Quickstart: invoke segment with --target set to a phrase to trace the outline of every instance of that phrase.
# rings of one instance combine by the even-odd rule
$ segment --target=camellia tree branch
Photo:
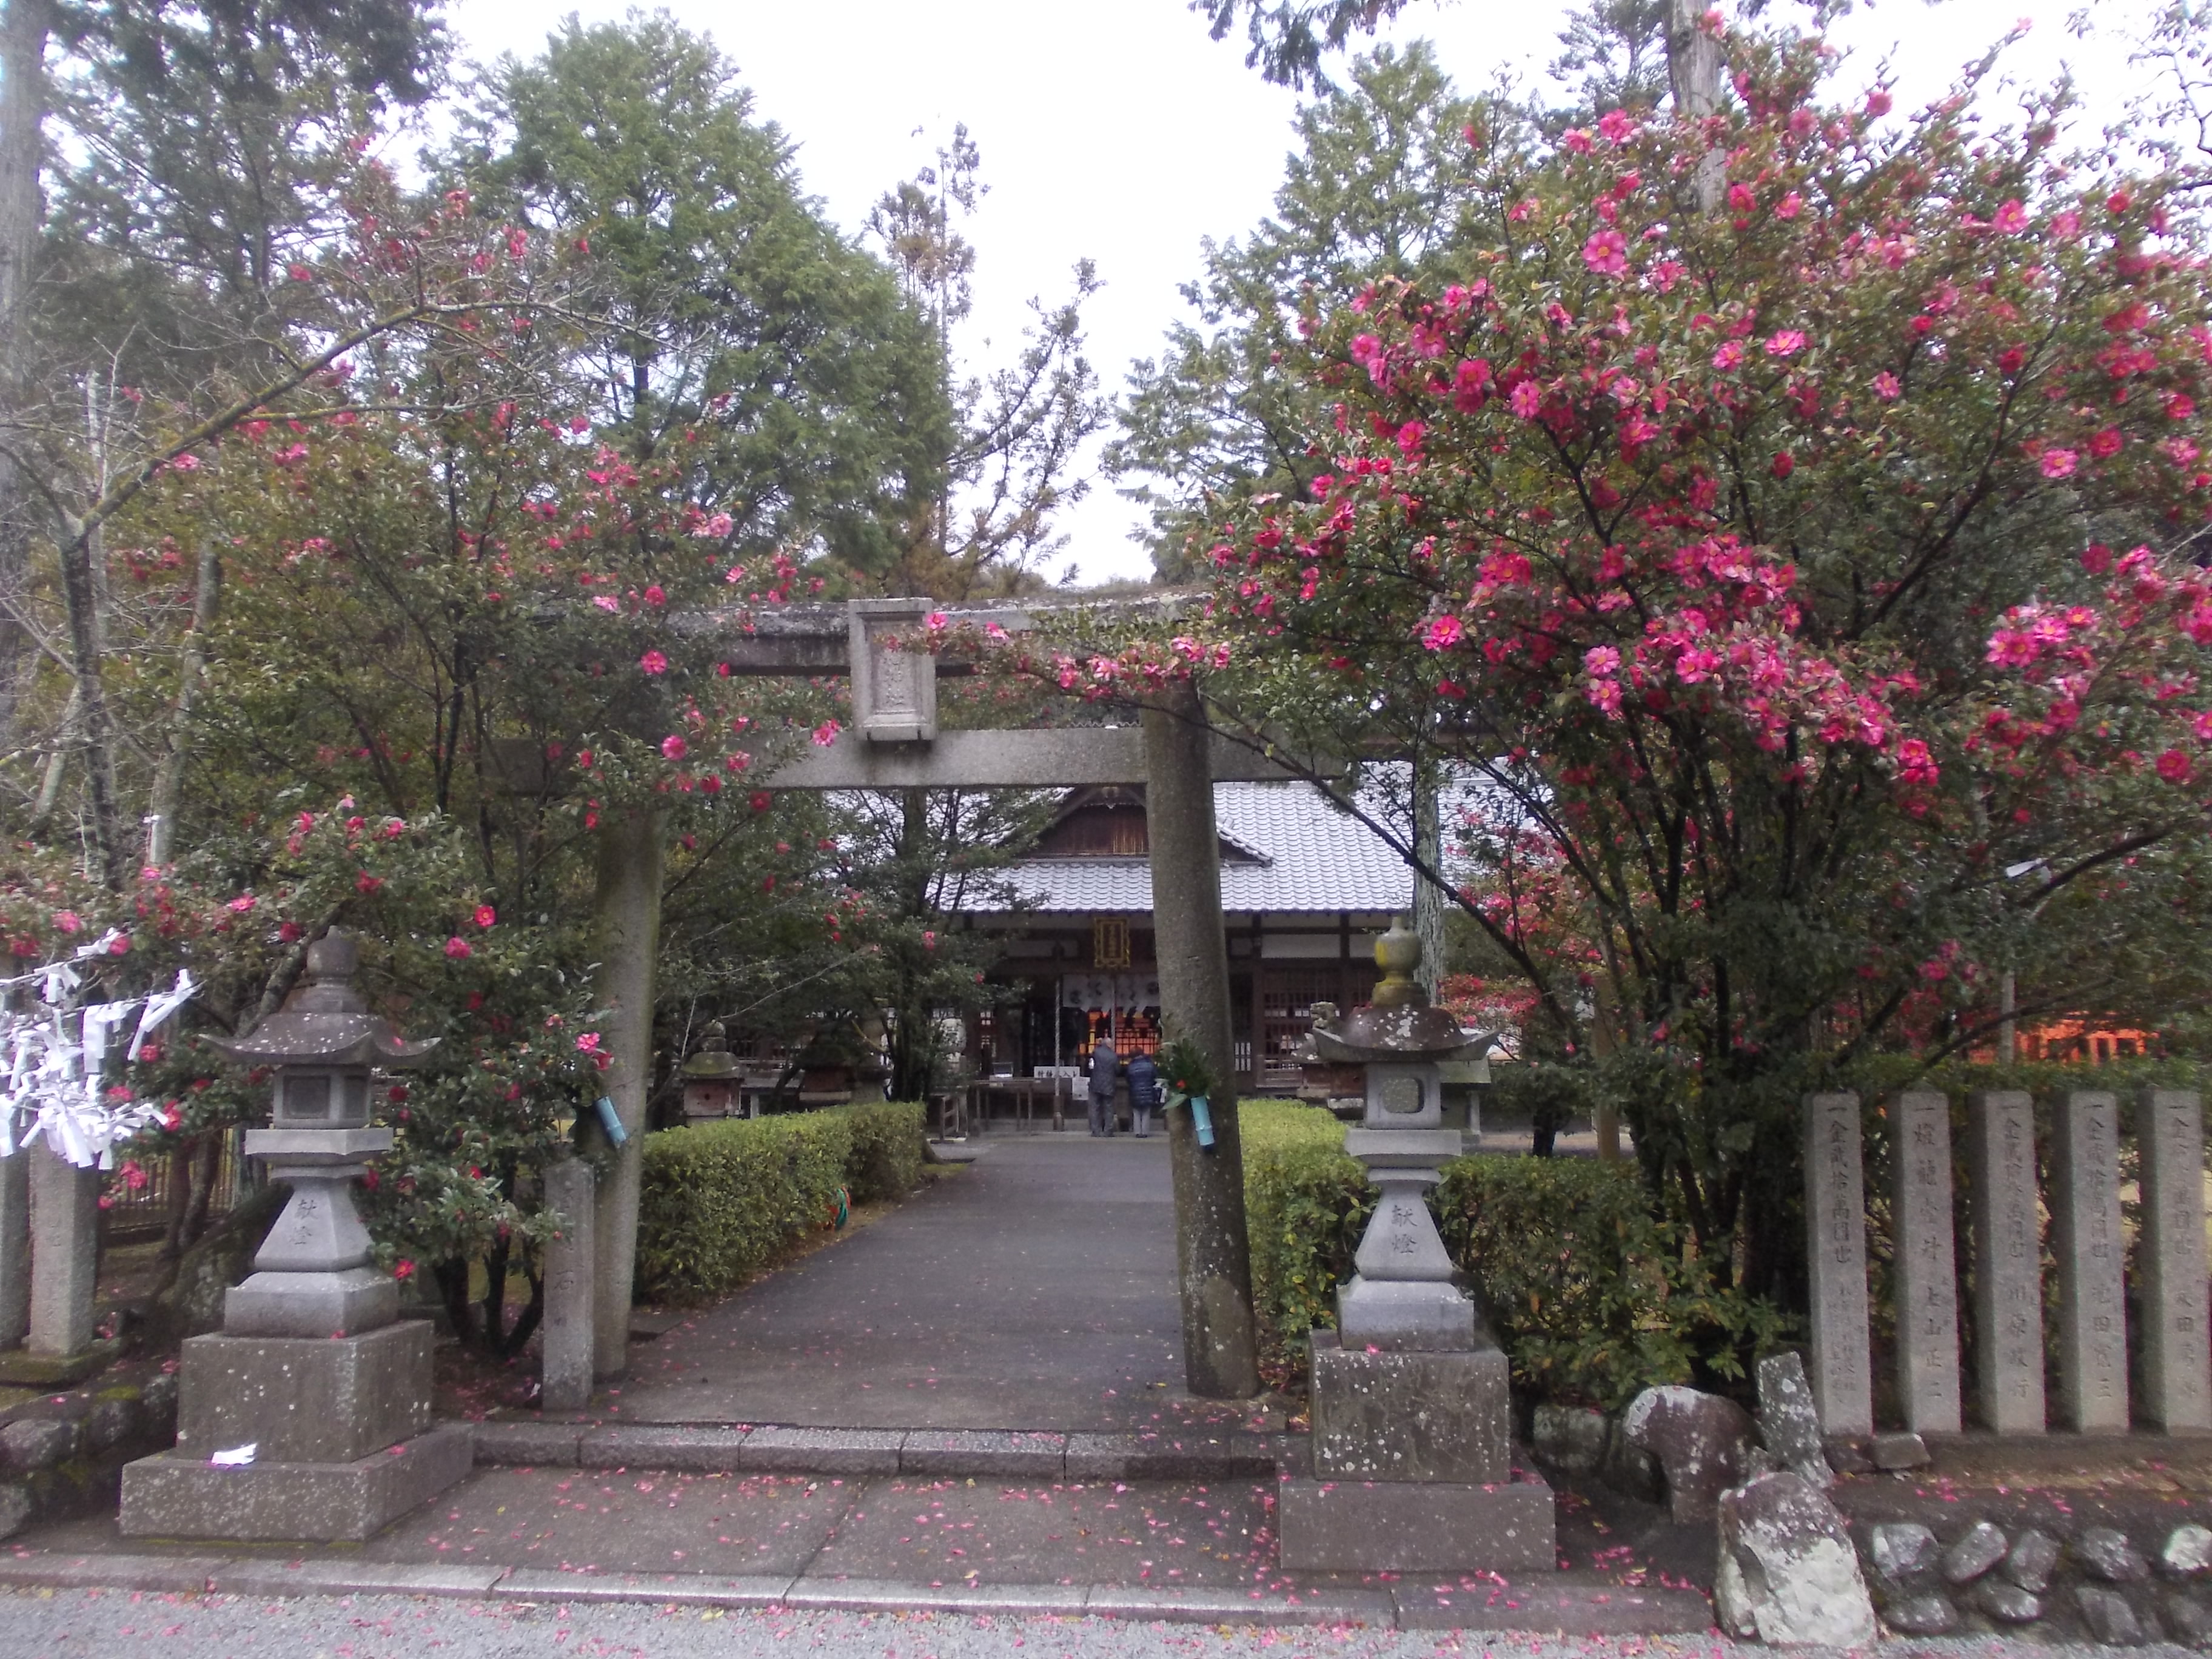
[[[1332,313],[1308,305],[1287,367],[1328,400],[1304,499],[1259,499],[1191,550],[1212,587],[1162,638],[1021,648],[1073,692],[1133,700],[1161,676],[1204,672],[1210,697],[1288,744],[1434,760],[1481,775],[1519,832],[1545,842],[1589,938],[1529,977],[1570,1007],[1604,981],[1620,1044],[1602,1075],[1626,1111],[1648,1177],[1741,1290],[1790,1298],[1797,1276],[1796,1097],[1884,1049],[1940,1053],[1991,1018],[2000,968],[2014,969],[2033,1001],[2129,1012],[2152,1025],[2207,975],[2197,918],[2205,869],[2212,582],[2191,557],[2212,500],[2203,406],[2212,392],[2212,288],[2165,175],[2124,176],[2063,155],[2055,106],[1996,139],[1974,119],[1975,77],[1915,119],[1892,123],[1886,93],[1845,106],[1826,97],[1817,40],[1720,39],[1738,99],[1731,110],[1653,122],[1619,109],[1563,137],[1536,173],[1499,190],[1476,177],[1466,212],[1491,232],[1447,281],[1382,281]],[[2070,878],[2053,892],[2004,874],[2034,861]],[[1718,210],[1700,210],[1717,165]]]

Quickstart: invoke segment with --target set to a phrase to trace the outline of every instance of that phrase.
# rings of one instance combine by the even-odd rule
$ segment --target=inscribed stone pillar
[[[543,1342],[541,1405],[546,1410],[574,1411],[587,1406],[593,1389],[595,1337],[593,1285],[594,1218],[596,1176],[592,1165],[581,1158],[566,1158],[550,1166],[544,1174],[544,1204],[561,1218],[560,1234],[546,1249],[544,1329]]]
[[[1942,1092],[1911,1090],[1891,1103],[1899,1391],[1908,1428],[1919,1433],[1956,1434],[1962,1427],[1960,1375],[1949,1101]]]
[[[20,1150],[16,1154],[0,1158],[0,1349],[21,1344],[28,1330],[30,1285],[29,1158]]]
[[[2060,1382],[2064,1418],[2078,1431],[2123,1431],[2129,1425],[2128,1379],[2116,1097],[2106,1091],[2069,1091],[2059,1098],[2054,1115],[2055,1164],[2054,1233],[2060,1292]]]
[[[43,1137],[19,1156],[28,1160],[32,1245],[27,1347],[34,1352],[62,1356],[79,1353],[92,1343],[97,1260],[100,1176],[97,1169],[78,1169],[52,1152]]]
[[[1969,1096],[1969,1158],[1974,1213],[1975,1316],[1980,1413],[1985,1428],[2004,1434],[2039,1434],[2045,1431],[2040,1239],[2033,1115],[2031,1097],[2021,1091],[1978,1091]]]
[[[652,1069],[653,1008],[663,877],[665,815],[655,812],[614,812],[600,827],[594,922],[599,960],[596,1000],[605,1009],[601,1044],[611,1060],[600,1080],[628,1138],[611,1152],[609,1175],[598,1191],[595,1207],[594,1373],[602,1379],[620,1376],[626,1365],[641,1182],[641,1146]]]
[[[1147,770],[1147,805],[1157,954],[1165,1023],[1203,1048],[1218,1083],[1210,1102],[1216,1145],[1200,1148],[1188,1110],[1169,1113],[1168,1125],[1174,1193],[1187,1384],[1200,1397],[1242,1399],[1259,1390],[1241,1150],[1235,1091],[1234,1054],[1210,756],[1211,730],[1196,689],[1187,682],[1166,688],[1142,713]]]
[[[2136,1133],[2141,1161],[2142,1339],[2145,1406],[2149,1419],[2167,1431],[2212,1429],[2212,1348],[2207,1348],[2207,1267],[2202,1105],[2197,1091],[2145,1089],[2136,1097]]]
[[[1873,1430],[1863,1182],[1858,1096],[1851,1092],[1814,1094],[1805,1097],[1804,1152],[1807,1210],[1810,1231],[1812,1383],[1825,1434],[1863,1436]]]

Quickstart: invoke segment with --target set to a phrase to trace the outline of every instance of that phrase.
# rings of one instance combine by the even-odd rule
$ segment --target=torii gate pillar
[[[1212,1098],[1216,1146],[1199,1146],[1188,1112],[1173,1113],[1168,1121],[1176,1218],[1178,1276],[1188,1387],[1202,1398],[1243,1398],[1259,1391],[1238,1115],[1234,1092],[1233,1036],[1210,755],[1210,727],[1194,685],[1184,681],[1145,707],[1142,715],[1147,775],[1147,808],[1157,956],[1164,1007],[1173,1009],[1182,1032],[1203,1047],[1217,1082]]]

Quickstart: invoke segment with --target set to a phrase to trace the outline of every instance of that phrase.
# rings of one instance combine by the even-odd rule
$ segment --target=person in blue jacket
[[[1139,1051],[1127,1062],[1124,1070],[1131,1106],[1132,1127],[1138,1139],[1149,1137],[1152,1114],[1158,1103],[1159,1094],[1157,1067],[1152,1054]]]

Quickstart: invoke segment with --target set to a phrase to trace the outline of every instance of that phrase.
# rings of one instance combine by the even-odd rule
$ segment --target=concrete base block
[[[399,1316],[399,1285],[390,1275],[364,1266],[335,1272],[258,1272],[225,1292],[223,1331],[227,1336],[323,1339],[358,1335],[387,1326]]]
[[[1511,1471],[1509,1361],[1497,1347],[1461,1352],[1346,1350],[1336,1333],[1316,1330],[1311,1335],[1313,1471],[1319,1480],[1448,1482],[1480,1486],[1507,1481]]]
[[[1393,1350],[1464,1351],[1474,1348],[1482,1337],[1474,1303],[1449,1282],[1371,1279],[1357,1274],[1338,1291],[1339,1328],[1346,1343]]]
[[[1287,1571],[1524,1573],[1556,1571],[1558,1564],[1553,1496],[1549,1486],[1530,1475],[1509,1483],[1485,1485],[1417,1481],[1348,1482],[1290,1476],[1279,1484],[1278,1516],[1280,1565]]]
[[[184,1344],[179,1374],[178,1452],[190,1459],[204,1460],[218,1450],[254,1443],[258,1462],[292,1464],[346,1464],[422,1433],[430,1424],[433,1334],[428,1322],[410,1319],[357,1337],[315,1340],[222,1334],[191,1338]]]
[[[139,1460],[123,1470],[119,1529],[127,1537],[322,1542],[363,1540],[468,1475],[472,1460],[472,1434],[467,1424],[447,1424],[400,1444],[351,1462],[327,1463],[263,1462],[239,1468],[220,1467],[172,1452]]]
[[[46,1389],[74,1387],[121,1358],[125,1344],[118,1338],[94,1342],[70,1354],[41,1352],[26,1348],[0,1352],[0,1384]]]

